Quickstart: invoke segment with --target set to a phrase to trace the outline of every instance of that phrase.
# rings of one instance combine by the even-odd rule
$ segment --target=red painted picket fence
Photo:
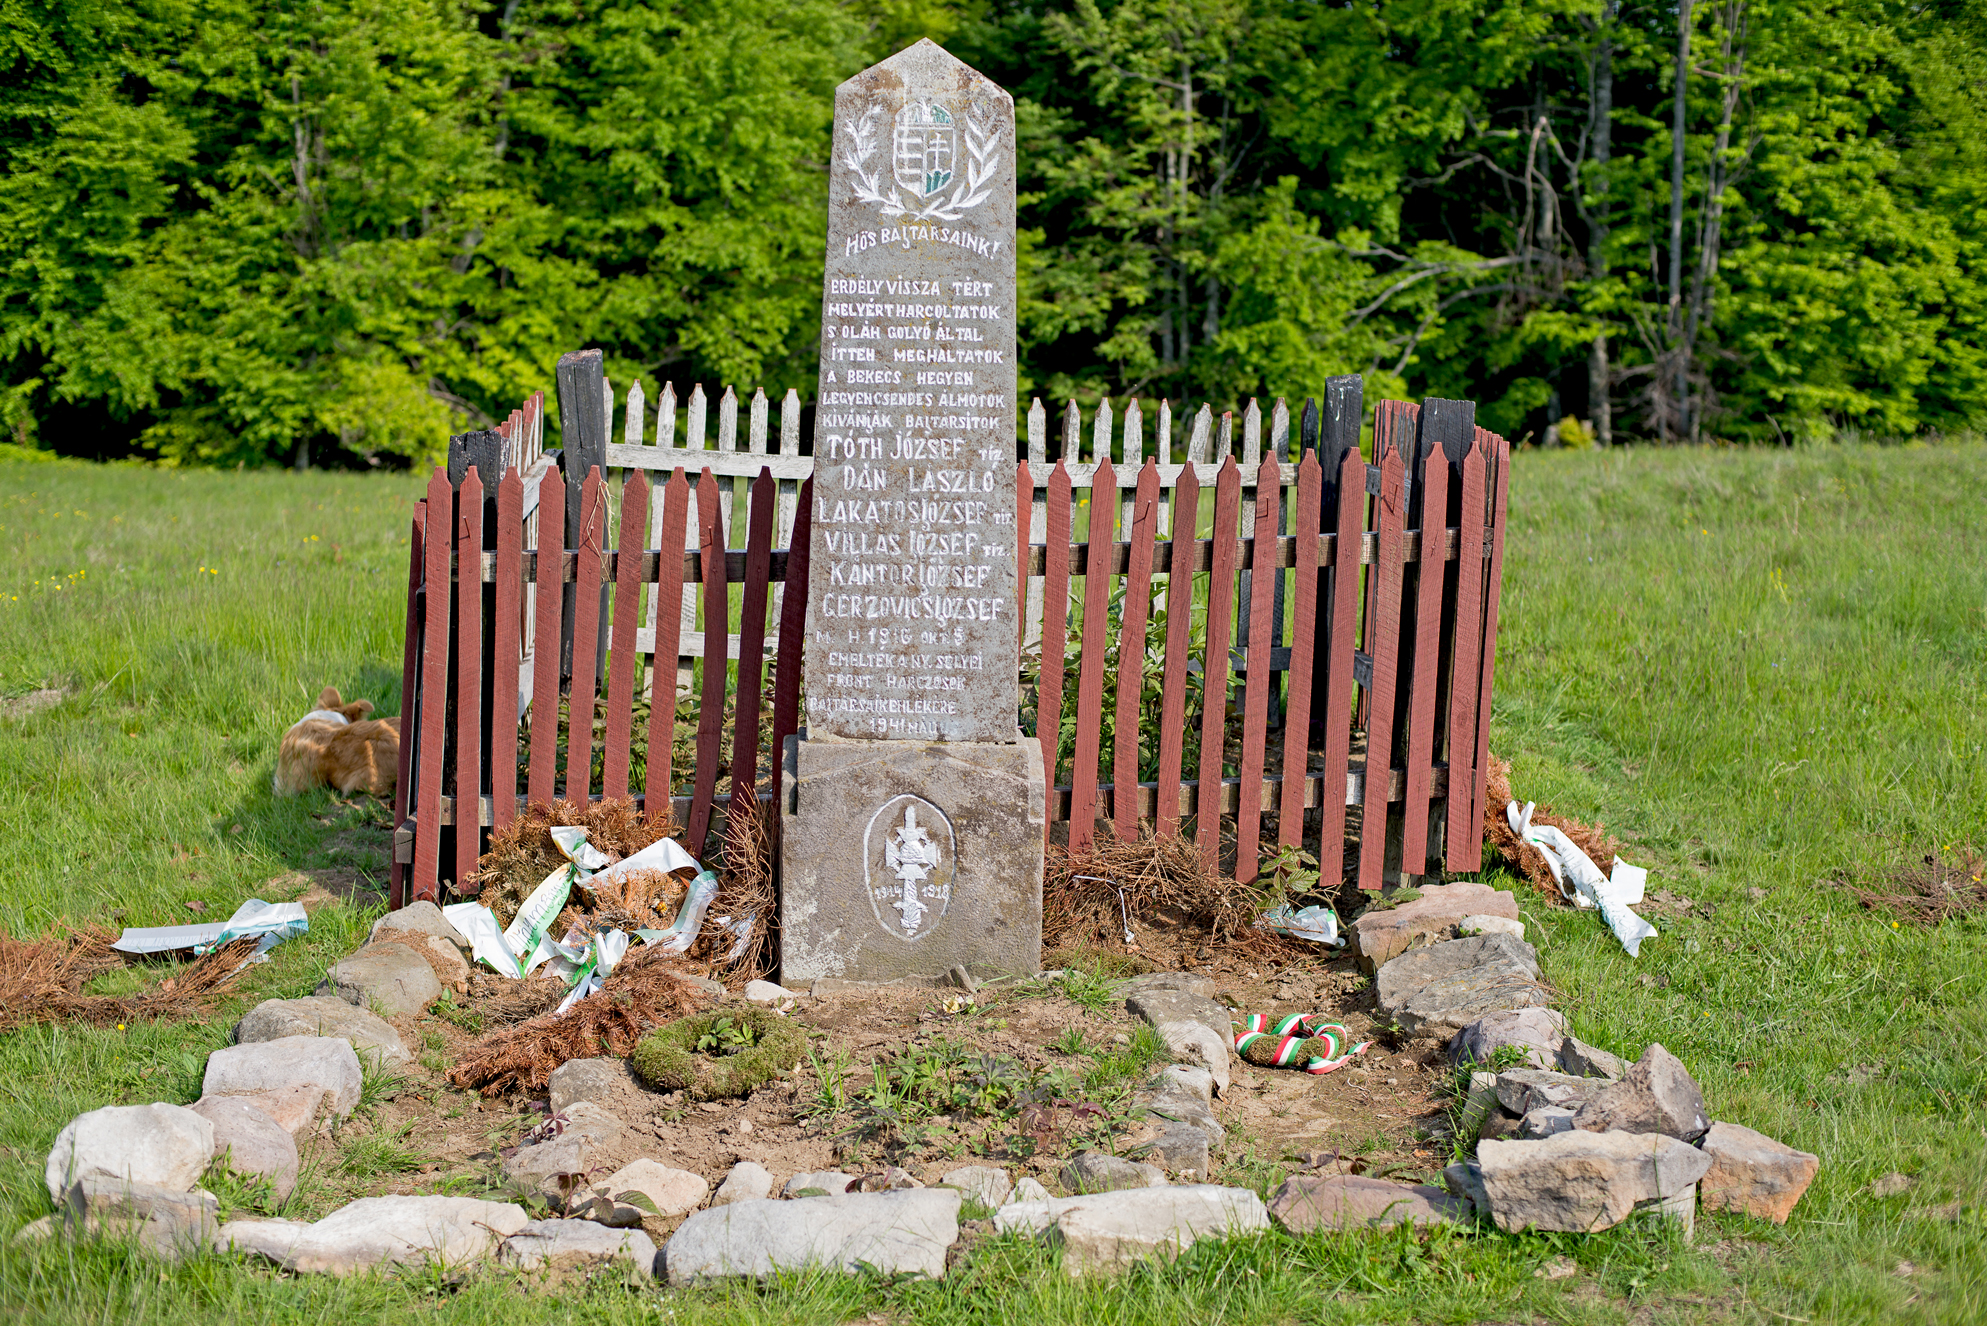
[[[1267,451],[1257,430],[1240,462],[1203,412],[1183,464],[1173,464],[1164,421],[1156,454],[1146,458],[1130,411],[1120,466],[1110,460],[1108,406],[1092,461],[1079,460],[1073,406],[1063,458],[1049,465],[1036,443],[1017,469],[1018,562],[1041,616],[1020,620],[1024,646],[1040,653],[1031,692],[1049,780],[1051,829],[1080,850],[1106,822],[1117,834],[1194,832],[1203,852],[1243,880],[1256,876],[1268,845],[1314,846],[1325,879],[1339,878],[1351,838],[1361,887],[1378,888],[1386,878],[1478,869],[1509,456],[1504,440],[1475,427],[1468,402],[1380,403],[1373,414],[1373,465],[1360,457],[1357,379],[1334,380],[1325,419],[1308,409],[1296,440],[1280,403]],[[439,896],[442,882],[466,879],[491,830],[553,797],[669,802],[694,853],[734,798],[777,796],[781,743],[798,728],[812,479],[783,494],[803,458],[621,445],[617,539],[609,545],[610,467],[590,463],[571,504],[565,474],[540,453],[542,395],[436,472],[413,518],[393,904]],[[674,767],[678,652],[702,659],[692,765]],[[653,689],[641,786],[631,776],[634,702]],[[775,601],[771,743],[759,748],[769,609]],[[726,530],[734,484],[749,484],[743,549]],[[608,698],[599,782],[592,778],[597,677]],[[609,459],[602,414],[600,447],[568,444],[564,458]],[[1185,767],[1188,732],[1199,733],[1198,763]],[[1384,778],[1366,773],[1373,751],[1386,752]],[[1156,726],[1143,679],[1156,669]],[[574,662],[562,668],[560,640],[574,641]],[[767,449],[757,409],[753,453]],[[774,546],[791,518],[791,548]],[[718,786],[728,745],[730,785]],[[561,735],[571,770],[560,778]]]

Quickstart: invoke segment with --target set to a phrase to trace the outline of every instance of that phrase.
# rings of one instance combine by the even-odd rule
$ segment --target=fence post
[[[561,416],[562,469],[567,477],[564,529],[573,533],[581,529],[582,481],[595,466],[605,472],[608,429],[601,350],[587,349],[561,355],[556,370]],[[569,683],[573,675],[577,584],[563,584],[559,659],[561,680]],[[589,620],[604,622],[605,584],[600,587],[601,600]]]

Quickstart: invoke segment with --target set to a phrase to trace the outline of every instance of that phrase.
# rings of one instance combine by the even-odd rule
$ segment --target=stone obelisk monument
[[[1012,97],[932,42],[924,40],[842,84],[836,94],[817,410],[804,681],[805,730],[789,742],[782,831],[781,980],[792,984],[823,977],[868,980],[941,976],[959,964],[977,975],[1038,969],[1045,792],[1039,745],[1017,729],[1021,589],[1016,574],[1015,156]]]

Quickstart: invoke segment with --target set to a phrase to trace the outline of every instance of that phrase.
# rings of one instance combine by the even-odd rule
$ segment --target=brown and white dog
[[[273,784],[276,795],[289,796],[327,784],[345,795],[359,789],[382,797],[393,792],[397,780],[399,718],[365,719],[375,707],[366,699],[344,704],[336,688],[326,687],[317,699],[317,708],[292,725],[281,741]]]

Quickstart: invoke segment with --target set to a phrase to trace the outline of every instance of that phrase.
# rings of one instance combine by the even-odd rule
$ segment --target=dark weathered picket
[[[1343,877],[1347,841],[1355,844],[1359,884],[1478,865],[1508,470],[1508,445],[1472,424],[1467,403],[1380,403],[1373,412],[1373,464],[1359,454],[1356,383],[1333,382],[1324,416],[1308,405],[1293,454],[1287,411],[1246,410],[1239,440],[1230,415],[1196,414],[1184,464],[1174,464],[1170,408],[1161,404],[1156,455],[1145,455],[1140,412],[1126,409],[1123,461],[1112,460],[1111,412],[1101,410],[1090,459],[1080,456],[1080,415],[1065,413],[1062,458],[1017,464],[1017,571],[1041,587],[1017,628],[1034,663],[1033,700],[1056,834],[1081,851],[1105,823],[1119,836],[1190,829],[1206,857],[1245,881],[1261,870],[1266,843],[1315,847],[1326,878]],[[627,465],[611,552],[607,471],[595,464],[579,479],[536,452],[543,400],[535,397],[499,427],[501,479],[474,465],[434,477],[412,525],[394,902],[437,897],[444,878],[465,879],[489,829],[507,824],[527,802],[606,797],[669,806],[701,850],[727,805],[779,795],[783,743],[799,729],[812,478],[786,441],[751,474],[715,451],[721,465],[645,464],[665,448],[615,447],[609,465]],[[700,659],[694,768],[675,768],[677,659]],[[649,694],[645,772],[636,788],[634,709]],[[761,750],[758,720],[770,654],[773,749]],[[726,536],[734,484],[748,500],[741,549]],[[1157,730],[1146,710],[1147,659],[1158,658]],[[604,750],[594,743],[595,685],[605,686]],[[761,458],[762,402],[754,397],[752,457]],[[1077,542],[1077,495],[1084,488],[1091,507]],[[1198,767],[1185,768],[1188,736],[1198,731]],[[1164,603],[1163,640],[1151,639],[1152,612]],[[579,657],[561,667],[560,640],[573,640]]]

